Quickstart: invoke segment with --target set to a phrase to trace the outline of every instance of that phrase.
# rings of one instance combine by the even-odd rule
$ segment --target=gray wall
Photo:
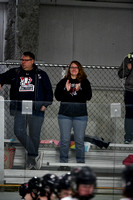
[[[63,0],[22,0],[5,0],[8,2],[7,25],[5,37],[6,41],[5,52],[5,60],[10,59],[19,59],[23,51],[29,50],[34,52],[37,57],[37,60],[41,60],[47,63],[68,64],[72,59],[76,59],[85,65],[108,65],[115,66],[120,64],[125,55],[132,51],[133,37],[132,38],[133,28],[133,4],[129,3],[118,3],[114,0],[115,3],[85,1]],[[4,58],[4,32],[6,24],[5,15],[6,10],[3,3],[0,3],[0,59]]]
[[[115,4],[107,3],[109,4],[100,3],[86,4],[86,6],[73,6],[53,4],[49,5],[40,5],[40,16],[39,37],[38,60],[43,60],[47,63],[53,63],[68,64],[71,60],[75,59],[79,60],[82,64],[99,65],[103,65],[116,66],[120,64],[124,56],[133,50],[133,5],[129,4]]]

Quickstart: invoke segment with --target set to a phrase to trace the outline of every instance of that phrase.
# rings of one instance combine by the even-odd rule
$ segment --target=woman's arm
[[[68,83],[69,84],[66,79],[63,79],[57,84],[54,94],[57,101],[67,101],[67,100],[70,95],[68,87],[70,86],[66,87],[66,83]]]

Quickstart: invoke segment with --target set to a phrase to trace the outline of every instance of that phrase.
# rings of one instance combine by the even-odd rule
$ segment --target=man
[[[125,115],[125,128],[124,143],[126,144],[130,144],[133,139],[133,69],[133,51],[132,53],[125,57],[118,71],[118,76],[121,78],[126,78],[125,81],[125,88],[124,99],[126,112]]]
[[[11,99],[10,109],[11,115],[15,116],[14,117],[14,132],[16,136],[21,143],[25,148],[27,150],[26,169],[41,169],[42,154],[38,154],[38,152],[40,141],[40,134],[42,125],[44,118],[44,114],[47,106],[51,104],[53,100],[53,93],[51,84],[48,75],[34,64],[35,60],[34,54],[30,52],[24,52],[21,60],[21,64],[19,68],[13,68],[2,74],[0,74],[0,89],[5,84],[11,84],[10,95],[10,101]],[[27,135],[27,125],[29,129],[29,131]]]

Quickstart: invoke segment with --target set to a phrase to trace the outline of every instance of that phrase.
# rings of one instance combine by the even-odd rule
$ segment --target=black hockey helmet
[[[52,195],[50,194],[55,193],[55,188],[57,187],[58,181],[58,176],[57,176],[53,174],[47,174],[43,176],[41,180],[43,190],[49,194]]]
[[[57,188],[58,193],[59,192],[63,189],[65,190],[69,190],[71,187],[71,173],[67,173],[59,177]]]
[[[72,180],[75,180],[78,185],[81,184],[87,184],[96,186],[96,176],[92,170],[90,169],[92,168],[87,167],[84,167],[80,168],[75,168],[72,172]]]
[[[19,194],[23,199],[26,195],[27,194],[29,193],[28,183],[23,183],[25,184],[21,184],[19,188]]]
[[[33,192],[36,198],[40,193],[40,191],[42,187],[41,179],[38,177],[34,177],[30,179],[28,183],[28,188],[32,196],[32,194]]]
[[[91,170],[91,168],[85,166],[85,167],[78,168],[74,168],[71,173],[72,178],[71,181],[71,185],[72,191],[73,191],[76,198],[76,195],[79,199],[80,194],[79,196],[78,191],[79,185],[83,184],[84,185],[92,185],[94,188],[95,191],[96,185],[96,177],[95,173]],[[87,197],[85,197],[85,199],[89,199],[93,197],[94,197],[94,191],[93,192],[93,193]]]

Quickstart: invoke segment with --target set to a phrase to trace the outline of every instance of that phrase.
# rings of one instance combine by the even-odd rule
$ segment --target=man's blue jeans
[[[69,162],[68,161],[69,146],[70,144],[71,131],[72,127],[74,132],[74,136],[76,151],[76,159],[78,163],[84,163],[85,161],[85,157],[84,140],[85,132],[87,124],[88,118],[88,116],[72,117],[70,117],[62,115],[58,115],[58,120],[60,131],[60,142],[61,140],[60,149],[60,162],[65,163]]]
[[[28,153],[28,156],[34,156],[34,157],[38,156],[38,150],[40,142],[40,134],[42,125],[44,118],[44,116],[42,115],[25,115],[18,111],[15,115],[14,120],[14,132],[16,136],[23,146],[24,146]],[[28,135],[27,133],[27,126],[29,130]]]

